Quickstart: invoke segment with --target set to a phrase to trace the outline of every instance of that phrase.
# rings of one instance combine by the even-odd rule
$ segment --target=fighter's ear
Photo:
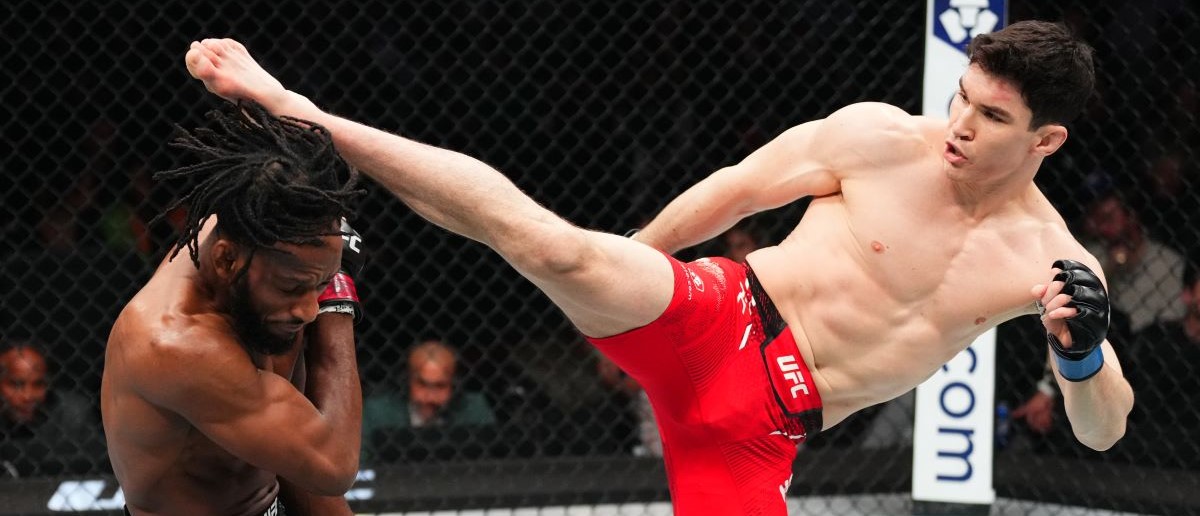
[[[1049,156],[1058,150],[1066,141],[1068,134],[1067,128],[1059,124],[1046,124],[1036,130],[1035,133],[1038,138],[1033,151],[1044,156]]]
[[[228,281],[232,281],[247,259],[241,247],[236,243],[228,239],[217,237],[213,244],[210,256],[214,270],[219,278]]]

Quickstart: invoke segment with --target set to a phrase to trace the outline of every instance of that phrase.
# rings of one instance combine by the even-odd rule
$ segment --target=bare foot
[[[242,44],[232,39],[206,39],[199,42],[192,42],[185,59],[188,70],[193,77],[202,81],[207,90],[229,101],[247,100],[255,102],[273,111],[277,104],[287,99],[288,92],[277,79],[263,69],[251,56]]]

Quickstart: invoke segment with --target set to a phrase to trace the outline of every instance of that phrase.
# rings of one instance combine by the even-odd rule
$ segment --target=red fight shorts
[[[649,325],[607,338],[588,338],[596,347],[643,386],[654,409],[662,441],[670,492],[676,516],[743,515],[786,516],[784,497],[790,482],[797,444],[821,430],[821,399],[791,333],[748,266],[720,258],[702,259],[685,264],[669,256],[674,272],[675,292],[667,310]]]

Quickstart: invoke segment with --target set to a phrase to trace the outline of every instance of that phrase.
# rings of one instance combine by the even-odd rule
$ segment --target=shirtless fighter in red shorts
[[[1134,398],[1106,339],[1108,305],[1099,264],[1076,240],[1032,181],[1044,158],[1058,150],[1067,137],[1066,123],[1083,109],[1094,84],[1090,49],[1053,23],[1021,22],[974,40],[949,121],[911,116],[890,105],[860,103],[788,130],[734,166],[721,169],[682,194],[634,239],[577,228],[538,205],[498,172],[473,158],[408,140],[325,113],[266,73],[237,41],[210,40],[194,43],[185,60],[191,73],[220,97],[258,101],[273,113],[308,119],[328,127],[342,155],[432,223],[488,245],[541,288],[589,339],[645,387],[661,427],[672,498],[677,515],[784,515],[783,492],[797,442],[861,409],[911,390],[986,330],[1008,319],[1041,311],[1074,433],[1087,446],[1106,450],[1121,437]],[[716,259],[683,264],[664,254],[712,238],[749,214],[781,206],[806,196],[816,196],[803,219],[782,243],[750,253],[744,265]]]

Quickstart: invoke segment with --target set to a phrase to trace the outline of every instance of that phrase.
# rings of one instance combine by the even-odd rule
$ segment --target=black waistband
[[[758,311],[765,336],[767,340],[775,338],[785,329],[787,324],[783,319],[773,302],[767,294],[758,280],[752,268],[746,263],[747,279],[751,293]]]
[[[746,263],[747,281],[759,315],[760,322],[764,336],[760,351],[763,355],[767,375],[771,375],[771,365],[766,359],[766,350],[788,326],[758,280],[752,269]],[[801,436],[805,438],[813,436],[823,429],[823,407],[818,407],[796,412],[784,402],[777,384],[772,383],[775,399],[785,417],[780,422],[780,430],[789,436]]]

